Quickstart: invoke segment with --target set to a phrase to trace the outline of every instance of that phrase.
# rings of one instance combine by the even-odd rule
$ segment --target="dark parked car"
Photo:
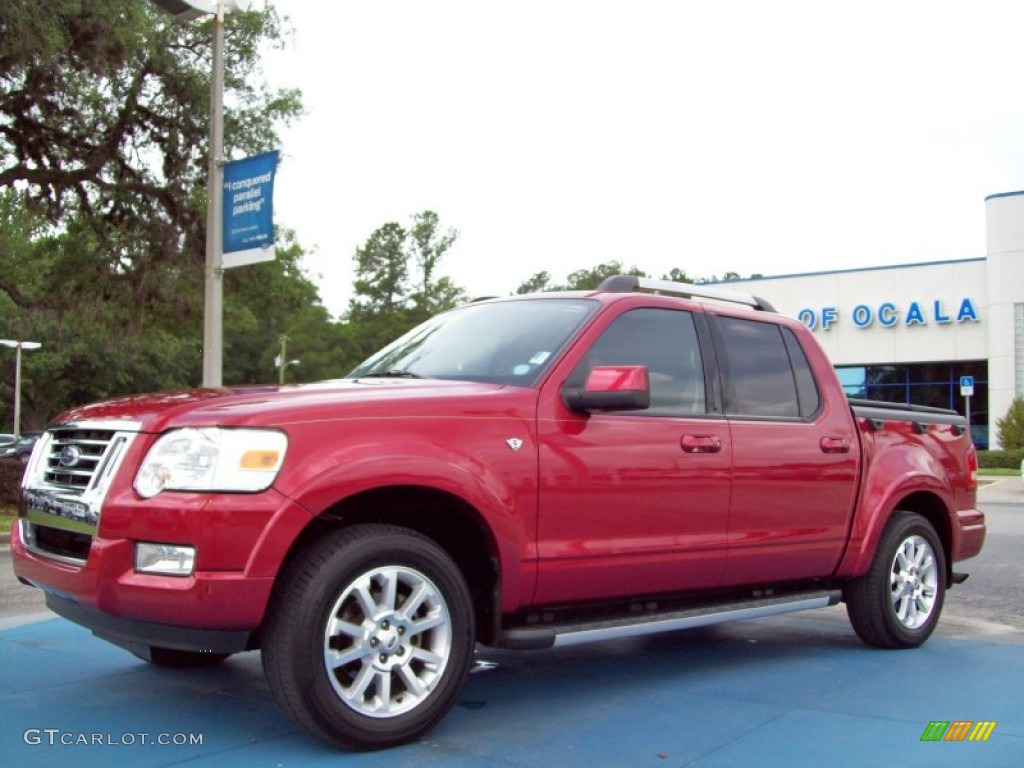
[[[34,432],[32,433],[23,433],[13,446],[13,457],[18,459],[23,463],[27,463],[35,444],[41,433]]]
[[[0,434],[0,458],[10,458],[14,456],[15,446],[15,439],[13,434]]]

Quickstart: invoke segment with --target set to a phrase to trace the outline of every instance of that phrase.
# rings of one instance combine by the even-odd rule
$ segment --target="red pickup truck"
[[[62,413],[40,439],[26,469],[12,551],[20,580],[43,589],[51,609],[156,664],[187,665],[217,662],[235,652],[259,648],[270,687],[289,716],[308,733],[346,748],[378,748],[414,739],[439,721],[458,698],[478,644],[517,649],[538,649],[776,614],[845,602],[855,633],[874,647],[909,648],[925,642],[938,622],[946,589],[965,578],[952,565],[979,553],[985,536],[984,515],[976,509],[976,455],[963,418],[951,411],[847,399],[826,357],[804,325],[779,315],[762,299],[723,289],[618,276],[591,292],[541,294],[475,302],[437,316],[400,338],[341,379],[303,386],[216,389],[127,397]]]

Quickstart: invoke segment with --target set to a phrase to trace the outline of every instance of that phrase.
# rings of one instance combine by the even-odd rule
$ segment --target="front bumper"
[[[57,612],[91,629],[115,626],[109,622],[139,623],[164,628],[168,632],[175,627],[248,633],[260,624],[273,584],[272,577],[254,577],[243,572],[195,572],[189,578],[138,573],[134,569],[134,541],[93,539],[87,560],[81,567],[51,559],[25,548],[22,526],[27,524],[20,519],[12,531],[11,547],[18,579],[46,591],[48,605]]]
[[[277,574],[290,546],[311,518],[308,511],[272,492],[263,496],[207,498],[192,510],[179,499],[138,506],[130,512],[116,504],[105,510],[98,537],[92,538],[85,561],[73,563],[26,546],[25,527],[34,524],[22,517],[12,529],[11,547],[15,573],[22,582],[44,589],[50,609],[122,646],[149,645],[185,650],[230,653],[254,647]],[[198,552],[195,571],[187,577],[142,573],[135,570],[135,544],[140,541],[164,541],[195,546]]]
[[[215,654],[231,654],[257,647],[254,634],[248,631],[208,630],[191,627],[182,627],[118,617],[85,607],[68,598],[52,593],[46,593],[47,606],[60,616],[87,628],[95,635],[114,644],[143,655],[146,648],[156,647]]]

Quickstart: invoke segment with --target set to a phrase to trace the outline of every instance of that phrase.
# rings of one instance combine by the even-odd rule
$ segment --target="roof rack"
[[[596,290],[614,293],[627,293],[639,290],[654,291],[689,298],[705,298],[746,305],[760,311],[777,312],[769,302],[753,295],[696,284],[659,280],[631,275],[617,275],[606,278]]]

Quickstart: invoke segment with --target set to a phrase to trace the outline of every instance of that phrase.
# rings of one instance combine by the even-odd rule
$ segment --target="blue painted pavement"
[[[234,766],[544,766],[628,766],[861,765],[1024,766],[1024,644],[992,638],[934,636],[924,647],[911,651],[878,651],[860,644],[838,609],[557,651],[512,653],[481,649],[480,657],[499,666],[473,675],[458,705],[438,727],[417,743],[377,753],[343,753],[300,734],[277,708],[263,676],[258,653],[241,654],[214,668],[179,672],[152,667],[61,618],[0,630],[0,766],[176,766],[230,768]],[[921,742],[930,721],[996,721],[986,742]]]

